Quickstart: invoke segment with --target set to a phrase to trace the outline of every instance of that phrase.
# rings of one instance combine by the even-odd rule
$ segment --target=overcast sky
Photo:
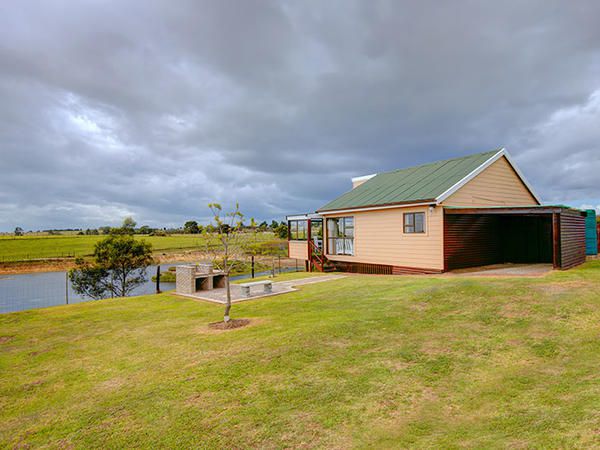
[[[127,214],[150,226],[179,225],[190,218],[206,221],[207,203],[239,201],[244,214],[261,219],[282,219],[285,214],[313,211],[349,188],[352,177],[506,146],[545,202],[600,207],[600,1],[439,2],[435,1],[202,1],[9,0],[0,2],[0,230],[84,227],[119,223]]]

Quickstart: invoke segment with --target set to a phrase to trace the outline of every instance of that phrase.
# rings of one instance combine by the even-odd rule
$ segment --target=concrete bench
[[[258,286],[262,285],[264,290],[264,293],[268,293],[267,294],[272,292],[272,281],[259,281],[239,284],[242,294],[249,298],[250,294],[250,288],[254,286]]]

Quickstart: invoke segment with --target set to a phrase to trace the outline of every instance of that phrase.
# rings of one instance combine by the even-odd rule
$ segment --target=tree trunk
[[[226,303],[224,315],[224,322],[228,322],[230,321],[230,317],[229,315],[231,307],[231,294],[230,289],[229,274],[227,274],[225,279],[226,287]]]

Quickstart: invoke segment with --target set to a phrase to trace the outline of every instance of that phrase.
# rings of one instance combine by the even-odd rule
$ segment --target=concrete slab
[[[236,303],[244,301],[262,298],[297,291],[296,287],[298,286],[328,281],[345,278],[345,275],[324,275],[287,281],[273,282],[271,293],[265,294],[260,286],[251,289],[251,294],[248,298],[242,294],[240,286],[235,284],[231,284],[231,291],[232,303]],[[194,294],[187,294],[175,293],[175,295],[221,304],[226,304],[226,288],[218,288],[208,291],[200,291]]]
[[[553,270],[552,264],[518,264],[509,263],[505,264],[498,264],[465,269],[461,269],[449,272],[445,276],[491,276],[496,277],[500,276],[511,277],[541,277],[546,275]]]

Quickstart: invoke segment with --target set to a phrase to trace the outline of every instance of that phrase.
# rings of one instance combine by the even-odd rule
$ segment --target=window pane
[[[353,239],[344,239],[345,254],[348,255],[352,255],[354,254],[353,243]]]
[[[334,238],[330,238],[329,240],[328,238],[328,253],[334,255],[336,254],[335,241],[335,239]]]
[[[289,227],[290,239],[292,240],[296,240],[297,238],[297,221],[290,221],[289,223]]]
[[[328,219],[327,224],[328,237],[333,238],[333,237],[337,237],[339,234],[338,219]]]
[[[348,217],[344,219],[344,236],[347,237],[354,237],[354,224],[353,217]]]
[[[424,213],[416,213],[415,216],[415,232],[418,233],[423,233],[425,230],[425,220]]]
[[[307,222],[305,221],[298,221],[298,239],[301,240],[305,240],[306,238],[306,228]]]
[[[338,238],[334,240],[336,241],[335,242],[336,254],[344,254],[344,239]]]
[[[414,214],[412,213],[406,213],[405,215],[404,213],[405,225],[406,226],[413,226],[414,224]]]
[[[354,237],[354,228],[352,227],[348,228],[346,228],[345,233],[345,237],[352,238]]]

